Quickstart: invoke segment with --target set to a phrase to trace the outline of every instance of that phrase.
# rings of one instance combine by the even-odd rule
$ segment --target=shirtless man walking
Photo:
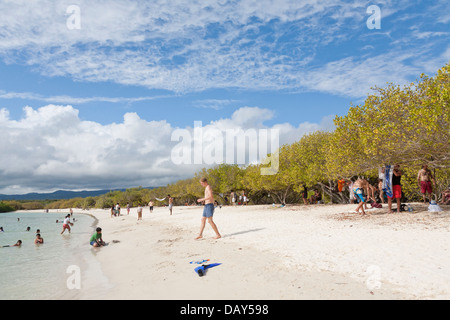
[[[198,240],[203,237],[203,233],[205,226],[206,220],[210,224],[217,236],[213,239],[217,239],[221,238],[221,236],[216,225],[213,220],[214,206],[214,201],[213,192],[211,187],[208,183],[206,178],[202,178],[200,181],[201,185],[205,188],[205,197],[197,200],[198,203],[205,202],[205,208],[204,206],[203,216],[201,220],[201,226],[199,235],[194,240]]]
[[[431,202],[432,185],[432,181],[434,185],[435,184],[435,180],[431,172],[431,170],[429,170],[427,165],[423,165],[421,170],[419,170],[418,175],[418,182],[421,192],[423,196],[423,200],[424,204],[426,202],[426,198],[425,194],[428,194],[429,199]]]

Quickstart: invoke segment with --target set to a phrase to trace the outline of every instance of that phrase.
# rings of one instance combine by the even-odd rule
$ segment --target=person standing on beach
[[[378,188],[380,200],[383,205],[384,203],[384,196],[383,185],[383,181],[382,179],[378,179]]]
[[[169,207],[170,215],[172,215],[173,202],[173,198],[169,195],[168,194]]]
[[[389,213],[393,213],[392,208],[392,199],[396,199],[397,205],[397,213],[400,213],[401,201],[402,193],[400,179],[401,181],[402,172],[399,165],[395,165],[394,167],[392,179],[393,191],[393,196],[391,197],[388,196],[388,203]]]
[[[203,236],[203,232],[205,227],[206,221],[210,224],[217,236],[213,239],[217,239],[221,238],[221,236],[216,225],[213,220],[214,208],[214,199],[213,192],[211,187],[208,183],[206,178],[202,178],[200,181],[201,185],[205,188],[205,197],[197,200],[198,203],[205,202],[203,214],[201,221],[200,233],[195,240],[200,240]]]
[[[366,204],[366,199],[365,201],[363,190],[366,190],[366,194],[369,195],[369,183],[368,181],[364,179],[358,178],[353,184],[353,192],[355,197],[360,200],[360,202],[356,208],[356,212],[359,213],[360,208],[362,210],[362,214],[365,215],[364,207]]]
[[[309,203],[308,198],[308,190],[306,184],[303,184],[303,188],[302,195],[303,202],[306,206]]]
[[[139,204],[137,209],[138,219],[136,220],[142,220],[142,213],[143,209],[141,205]]]
[[[37,233],[36,236],[36,238],[34,242],[36,244],[42,244],[44,243],[44,239],[41,237],[40,233]]]
[[[355,197],[354,193],[353,188],[354,181],[351,179],[347,181],[347,185],[349,190],[349,203],[353,204],[355,201]]]
[[[242,205],[247,205],[248,203],[248,199],[245,193],[245,191],[243,191],[243,201]]]
[[[154,204],[153,201],[150,201],[148,205],[149,205],[150,214],[151,213],[153,212],[153,208]]]
[[[423,200],[424,204],[426,202],[426,198],[425,194],[428,194],[428,197],[431,202],[432,186],[432,180],[435,185],[435,181],[433,176],[427,165],[423,165],[421,170],[419,170],[418,175],[418,182],[421,192],[423,196]]]

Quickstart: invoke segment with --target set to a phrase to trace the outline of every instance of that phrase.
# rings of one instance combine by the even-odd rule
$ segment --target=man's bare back
[[[367,180],[361,179],[359,178],[354,182],[353,187],[354,188],[368,188],[368,186],[369,184]]]

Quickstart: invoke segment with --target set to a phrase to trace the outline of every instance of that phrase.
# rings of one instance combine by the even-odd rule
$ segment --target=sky
[[[60,0],[0,0],[0,193],[9,194],[62,190],[85,190],[161,186],[191,177],[200,169],[212,165],[208,161],[176,163],[173,152],[190,152],[193,160],[198,149],[179,149],[188,146],[187,139],[174,140],[174,132],[184,131],[195,147],[195,124],[201,121],[203,150],[227,141],[216,138],[230,130],[261,133],[265,129],[277,134],[279,145],[297,141],[305,134],[319,130],[333,130],[333,117],[346,115],[351,104],[361,104],[374,87],[393,83],[404,85],[417,80],[422,73],[432,75],[450,60],[450,14],[447,1],[395,0],[368,1],[318,0],[232,0],[202,1],[162,0],[138,1],[126,0]],[[250,146],[259,144],[263,138],[249,135],[248,146],[239,151],[247,154]],[[248,163],[259,161],[247,155]]]

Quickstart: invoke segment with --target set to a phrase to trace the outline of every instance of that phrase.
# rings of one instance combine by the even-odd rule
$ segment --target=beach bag
[[[432,200],[431,202],[430,200],[430,205],[428,207],[428,211],[431,212],[439,212],[443,211],[440,207],[436,202],[437,201]]]

